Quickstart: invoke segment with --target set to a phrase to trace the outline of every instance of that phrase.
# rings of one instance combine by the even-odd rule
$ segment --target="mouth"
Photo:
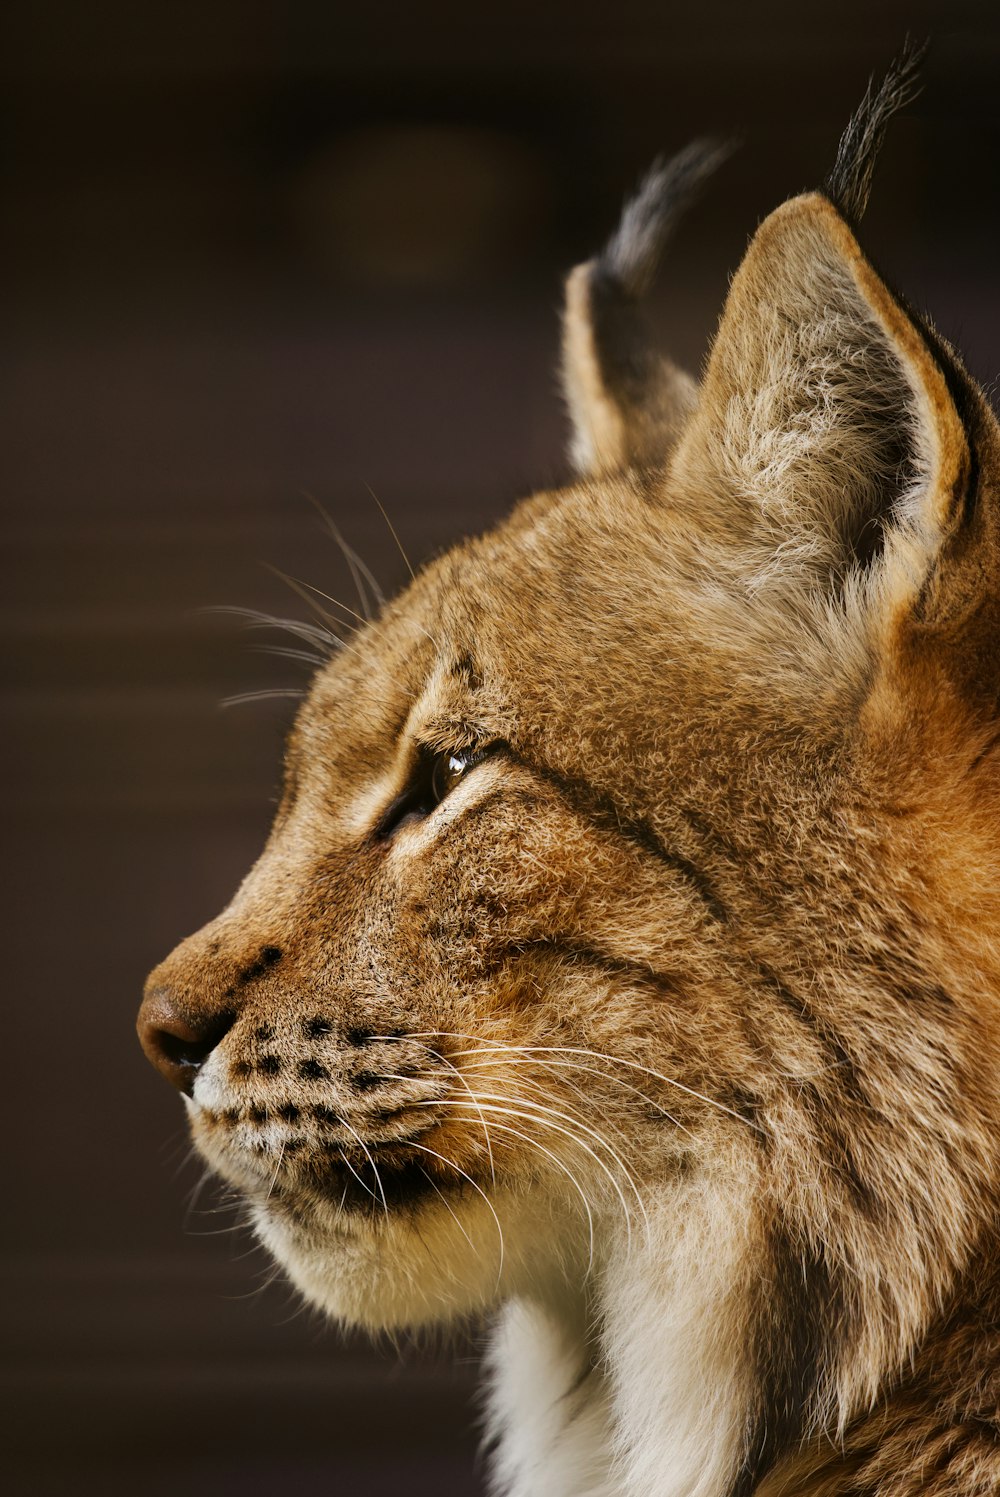
[[[440,1171],[438,1179],[430,1167],[433,1162],[429,1155],[406,1155],[405,1150],[393,1150],[389,1156],[382,1150],[371,1150],[362,1155],[331,1147],[326,1158],[311,1160],[308,1167],[309,1183],[312,1191],[344,1215],[376,1216],[418,1207],[432,1199],[459,1192],[466,1182],[455,1172]]]
[[[260,1206],[293,1215],[320,1203],[341,1215],[375,1219],[438,1199],[483,1190],[467,1169],[448,1157],[447,1146],[432,1147],[428,1137],[441,1131],[440,1119],[423,1115],[419,1125],[402,1130],[397,1121],[388,1136],[368,1138],[326,1107],[313,1108],[307,1120],[299,1114],[291,1120],[260,1108],[217,1113],[201,1106],[192,1111],[193,1134],[199,1150],[216,1171]]]

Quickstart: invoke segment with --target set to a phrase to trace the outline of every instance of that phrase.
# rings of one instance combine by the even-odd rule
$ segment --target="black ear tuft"
[[[877,89],[871,78],[862,102],[851,119],[841,139],[835,163],[824,187],[827,196],[850,223],[857,224],[863,216],[868,203],[875,164],[882,146],[887,125],[892,116],[914,99],[920,91],[919,70],[927,50],[927,41],[916,45],[908,37],[899,57],[894,61]]]
[[[710,139],[696,139],[671,158],[654,162],[635,194],[625,205],[617,229],[597,259],[594,269],[603,282],[613,284],[627,299],[637,299],[645,294],[653,280],[663,250],[675,225],[710,175],[732,154],[735,143]]]

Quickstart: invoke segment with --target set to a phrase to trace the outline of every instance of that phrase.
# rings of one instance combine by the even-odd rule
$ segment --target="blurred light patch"
[[[514,138],[476,128],[420,126],[373,128],[342,137],[313,154],[294,180],[292,210],[304,257],[332,277],[376,287],[428,288],[470,281],[529,262],[544,224],[545,170],[529,150]]]

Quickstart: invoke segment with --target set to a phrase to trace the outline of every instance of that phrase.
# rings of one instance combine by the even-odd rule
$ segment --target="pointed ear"
[[[677,451],[672,471],[677,482],[694,487],[715,512],[728,512],[726,524],[763,580],[787,579],[826,593],[854,568],[882,565],[890,596],[913,596],[921,590],[949,532],[958,524],[972,466],[967,436],[944,371],[928,339],[867,262],[846,222],[826,197],[813,193],[788,202],[764,220],[733,281],[694,416]]]
[[[617,231],[599,256],[575,268],[567,279],[563,328],[562,380],[572,427],[570,454],[579,472],[598,474],[630,466],[647,467],[660,464],[697,402],[695,381],[651,347],[640,305],[653,279],[664,245],[678,218],[705,179],[729,153],[728,147],[698,140],[668,162],[654,166],[635,197],[627,204]]]

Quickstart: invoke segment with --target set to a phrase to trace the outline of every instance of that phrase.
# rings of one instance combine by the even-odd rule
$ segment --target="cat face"
[[[782,206],[760,227],[734,280],[700,387],[642,342],[633,305],[677,202],[713,156],[691,152],[651,176],[605,253],[569,278],[564,374],[581,476],[567,488],[535,496],[486,537],[458,545],[331,657],[316,679],[290,739],[283,798],[268,846],[227,909],[152,973],[139,1025],[147,1053],[187,1096],[195,1141],[208,1162],[247,1197],[258,1232],[307,1295],[339,1318],[376,1327],[450,1318],[542,1285],[582,1284],[651,1242],[667,1262],[692,1213],[708,1209],[734,1269],[726,1300],[735,1345],[808,1312],[809,1336],[768,1331],[767,1346],[804,1347],[808,1368],[767,1362],[770,1381],[851,1404],[900,1359],[976,1240],[995,1181],[999,1066],[988,1010],[1000,989],[998,807],[998,434],[993,416],[952,355],[889,294],[830,198],[813,193]]]

